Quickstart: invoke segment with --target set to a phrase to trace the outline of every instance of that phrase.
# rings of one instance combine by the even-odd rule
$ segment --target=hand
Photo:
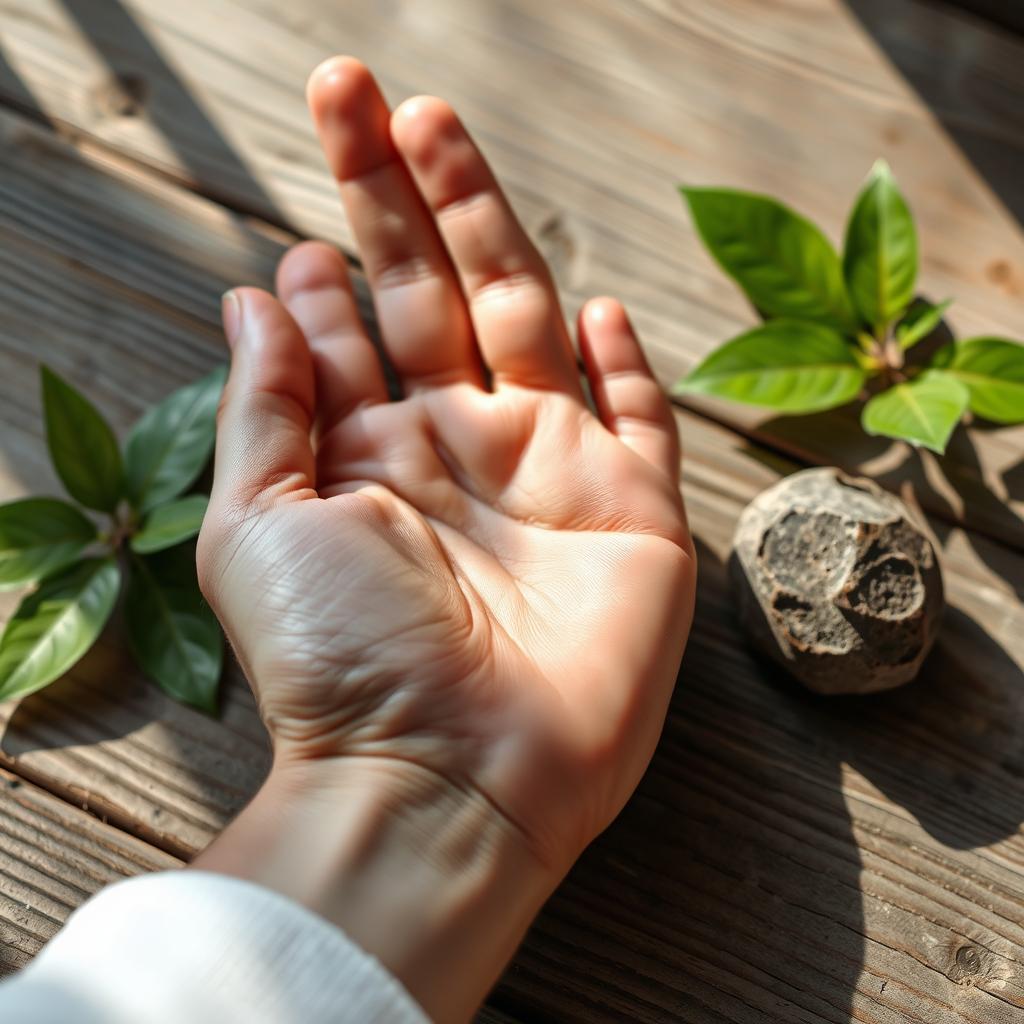
[[[506,957],[540,903],[584,847],[616,815],[638,782],[657,741],[691,620],[696,566],[678,488],[678,442],[669,405],[651,374],[620,305],[606,298],[589,303],[580,315],[579,344],[598,415],[589,412],[551,277],[453,110],[437,98],[416,97],[390,113],[368,70],[352,58],[338,58],[320,67],[309,83],[312,113],[362,255],[388,360],[401,383],[402,400],[389,402],[381,362],[360,320],[342,256],[321,242],[298,245],[280,263],[276,298],[254,289],[237,289],[224,303],[232,365],[219,422],[213,495],[199,544],[199,576],[257,695],[275,750],[275,772],[319,793],[321,811],[343,806],[341,794],[380,784],[389,819],[411,820],[460,822],[457,835],[438,840],[443,874],[464,856],[507,864],[530,892],[528,911],[502,939]],[[430,1011],[454,1019],[473,1005],[450,1009],[422,970],[376,949]],[[481,997],[502,963],[484,968]],[[331,910],[351,932],[344,905]]]

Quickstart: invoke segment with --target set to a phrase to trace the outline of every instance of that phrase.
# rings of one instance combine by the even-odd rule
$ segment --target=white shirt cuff
[[[165,872],[133,878],[108,887],[77,910],[59,933],[24,971],[0,985],[0,1020],[31,1024],[228,1024],[244,1021],[248,1024],[429,1024],[428,1018],[395,978],[376,960],[324,919],[279,894],[236,878],[192,870]]]

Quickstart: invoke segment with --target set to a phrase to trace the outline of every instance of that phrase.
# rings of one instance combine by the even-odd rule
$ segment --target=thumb
[[[231,367],[218,415],[211,509],[229,515],[246,512],[255,504],[268,505],[284,495],[315,486],[315,461],[310,438],[315,392],[312,358],[305,338],[284,306],[269,293],[249,287],[227,292],[223,300],[224,327],[231,353]]]

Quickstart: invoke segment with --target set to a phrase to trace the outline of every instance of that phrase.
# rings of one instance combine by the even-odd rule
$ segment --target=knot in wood
[[[558,211],[551,211],[539,224],[535,233],[536,243],[557,282],[563,287],[576,287],[584,276],[581,255],[575,234],[571,229],[564,214]]]
[[[810,689],[825,693],[866,693],[898,686],[914,677],[934,640],[943,604],[941,574],[932,544],[905,504],[869,480],[849,477],[830,467],[796,473],[761,494],[743,511],[736,531],[731,568],[741,618],[755,644]]]
[[[981,969],[981,960],[977,949],[971,946],[964,946],[957,950],[955,957],[956,964],[964,975],[977,975]]]
[[[105,78],[93,88],[91,97],[93,105],[100,117],[120,117],[127,118],[139,116],[143,112],[148,94],[148,85],[141,75],[133,73],[118,73]]]

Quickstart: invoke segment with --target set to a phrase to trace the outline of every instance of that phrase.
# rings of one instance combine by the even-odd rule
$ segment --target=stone
[[[736,530],[730,566],[740,617],[754,645],[811,690],[827,694],[862,694],[893,688],[913,680],[936,637],[944,603],[941,573],[935,549],[916,518],[903,502],[868,479],[849,477],[836,468],[814,468],[793,474],[760,494],[743,511]]]

